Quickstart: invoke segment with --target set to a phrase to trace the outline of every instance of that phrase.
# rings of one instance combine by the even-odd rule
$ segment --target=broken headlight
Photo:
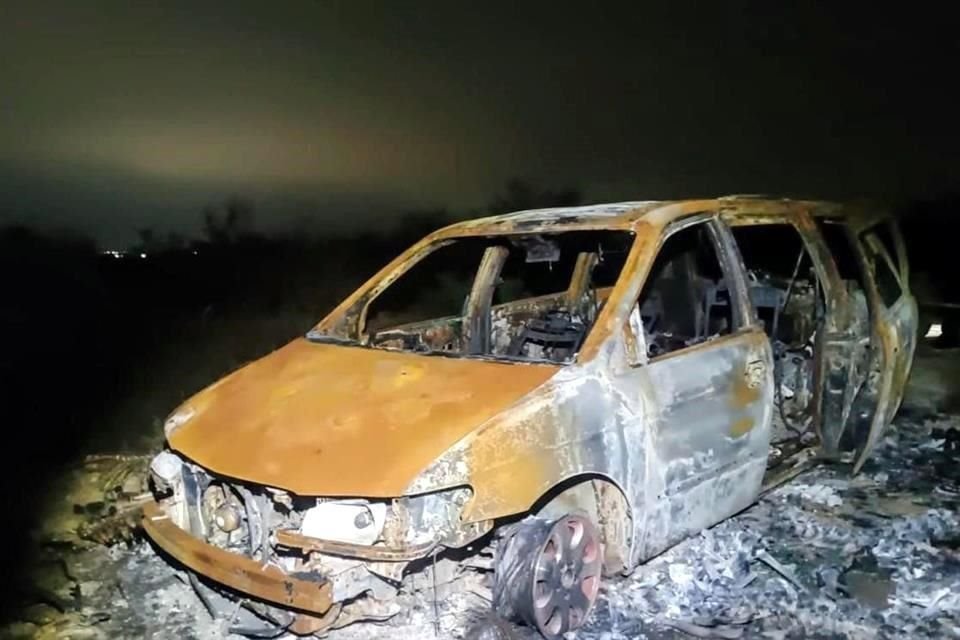
[[[299,531],[304,535],[320,539],[366,545],[373,545],[381,540],[390,546],[412,546],[442,541],[460,529],[460,514],[473,493],[467,486],[452,489],[399,498],[391,502],[359,499],[339,500],[322,500],[312,507],[304,511]]]
[[[381,537],[387,513],[387,504],[383,502],[372,502],[364,500],[339,500],[321,502],[305,511],[301,525],[301,533],[307,536],[327,540],[366,545],[371,545]]]
[[[154,457],[150,464],[150,474],[154,484],[159,494],[175,493],[182,483],[182,477],[183,461],[176,455],[168,451],[163,451]]]
[[[394,508],[405,524],[405,544],[413,545],[442,540],[452,535],[459,529],[461,524],[460,517],[464,507],[472,496],[472,490],[468,487],[459,487],[451,489],[402,498],[396,501]]]
[[[171,519],[181,528],[188,529],[188,507],[186,497],[184,481],[184,462],[180,457],[169,451],[161,451],[150,463],[150,475],[156,499],[163,502]]]

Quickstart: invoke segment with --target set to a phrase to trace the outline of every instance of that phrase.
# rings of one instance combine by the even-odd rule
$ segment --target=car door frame
[[[747,299],[746,281],[741,260],[729,230],[714,210],[687,216],[666,224],[659,232],[657,242],[650,255],[650,268],[668,239],[677,232],[699,224],[706,225],[724,275],[732,292],[731,301],[738,324],[730,333],[651,358],[647,357],[642,325],[633,328],[630,317],[625,323],[625,341],[635,352],[626,371],[621,372],[617,386],[622,389],[633,387],[642,395],[645,407],[656,412],[657,417],[646,415],[648,442],[643,462],[646,466],[640,511],[640,521],[636,522],[635,551],[639,560],[653,556],[689,535],[723,520],[755,501],[762,484],[769,446],[773,390],[772,349]],[[735,372],[738,362],[731,365],[733,390],[730,403],[741,403],[737,410],[729,412],[731,419],[726,431],[732,439],[742,438],[742,449],[728,460],[690,476],[682,487],[669,487],[665,476],[664,461],[658,454],[655,430],[662,427],[662,411],[671,409],[658,401],[658,369],[692,356],[746,342],[743,372]],[[747,415],[749,403],[760,410],[760,419],[738,425],[734,415]],[[652,273],[648,270],[639,286],[637,297],[632,303],[635,308]]]
[[[860,471],[902,402],[916,347],[916,335],[919,323],[917,302],[909,286],[909,266],[904,240],[895,219],[888,213],[851,215],[845,225],[848,238],[858,262],[866,291],[871,317],[871,327],[876,346],[870,366],[870,376],[861,391],[862,397],[857,404],[857,417],[861,422],[854,431],[855,454],[853,464],[853,474]],[[879,225],[886,225],[893,241],[896,258],[895,264],[887,246],[880,240],[881,258],[885,260],[900,289],[900,296],[888,306],[880,294],[877,274],[863,244],[861,236]]]
[[[823,292],[824,316],[817,327],[814,347],[813,412],[813,425],[820,440],[823,453],[828,457],[839,457],[841,440],[850,418],[855,398],[864,381],[865,376],[858,365],[870,341],[870,335],[859,326],[852,299],[844,284],[833,256],[826,241],[817,226],[814,214],[810,207],[792,203],[748,202],[731,203],[721,210],[721,218],[732,227],[760,225],[789,225],[796,230],[813,264]]]

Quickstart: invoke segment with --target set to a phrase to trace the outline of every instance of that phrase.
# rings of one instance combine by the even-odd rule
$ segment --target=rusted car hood
[[[558,368],[550,365],[514,364],[419,355],[357,347],[315,344],[301,338],[226,377],[187,401],[179,411],[194,414],[169,436],[171,447],[212,472],[305,495],[389,497],[400,495],[416,475],[453,444],[552,376]]]

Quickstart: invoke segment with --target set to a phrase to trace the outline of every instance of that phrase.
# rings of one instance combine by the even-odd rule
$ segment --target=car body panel
[[[638,559],[652,557],[678,541],[748,506],[759,492],[768,452],[771,413],[768,406],[773,394],[772,356],[763,332],[749,327],[740,333],[718,339],[707,348],[682,350],[650,363],[627,378],[656,419],[648,423],[648,449],[645,458],[644,497]]]
[[[910,290],[908,261],[903,240],[898,227],[892,219],[883,215],[868,215],[853,219],[850,228],[850,238],[855,247],[867,289],[867,296],[871,306],[873,332],[879,343],[874,368],[877,378],[871,381],[871,394],[875,399],[871,409],[869,428],[860,432],[856,445],[856,455],[853,468],[855,473],[863,467],[870,453],[879,441],[900,405],[912,365],[916,345],[919,316],[917,302]],[[895,279],[900,293],[892,304],[886,303],[880,291],[878,270],[886,268]],[[894,246],[886,245],[875,231],[884,227]]]
[[[302,338],[237,371],[187,401],[183,407],[193,415],[169,437],[170,447],[215,473],[304,495],[391,497],[402,494],[415,475],[456,442],[551,377],[559,367],[543,364],[510,364],[317,343]]]
[[[629,356],[625,327],[618,329],[593,360],[566,367],[511,412],[495,417],[484,429],[472,434],[425,471],[411,492],[469,483],[476,493],[462,516],[466,523],[503,517],[527,509],[554,486],[579,476],[600,476],[618,486],[636,515],[631,533],[633,562],[653,556],[674,542],[747,506],[759,491],[766,464],[773,390],[771,349],[761,329],[750,321],[737,333],[684,349],[650,362]],[[640,261],[647,265],[672,230],[695,223],[711,223],[712,215],[692,215],[663,233],[651,227],[637,238],[657,238],[657,242],[638,242],[627,265]],[[619,282],[610,299],[635,301],[646,279],[646,269],[637,269]],[[727,270],[740,287],[745,287],[734,263]],[[621,308],[629,317],[636,303]]]
[[[855,396],[865,381],[866,371],[861,365],[870,342],[870,326],[858,311],[857,303],[841,278],[834,259],[814,219],[815,206],[804,206],[785,209],[781,203],[764,203],[746,210],[743,206],[722,209],[722,218],[731,226],[766,225],[789,225],[795,229],[812,261],[823,293],[824,313],[815,335],[814,408],[813,423],[825,454],[832,457],[839,455],[841,439],[850,422],[850,412]],[[826,211],[833,214],[832,207]]]

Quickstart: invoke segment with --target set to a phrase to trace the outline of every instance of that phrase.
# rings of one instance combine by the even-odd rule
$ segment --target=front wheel
[[[585,621],[598,598],[603,557],[602,546],[597,529],[589,519],[579,514],[569,514],[553,521],[531,518],[517,524],[505,535],[498,548],[495,572],[494,604],[498,612],[509,619],[518,619],[536,628],[547,640],[554,640],[580,627]]]

